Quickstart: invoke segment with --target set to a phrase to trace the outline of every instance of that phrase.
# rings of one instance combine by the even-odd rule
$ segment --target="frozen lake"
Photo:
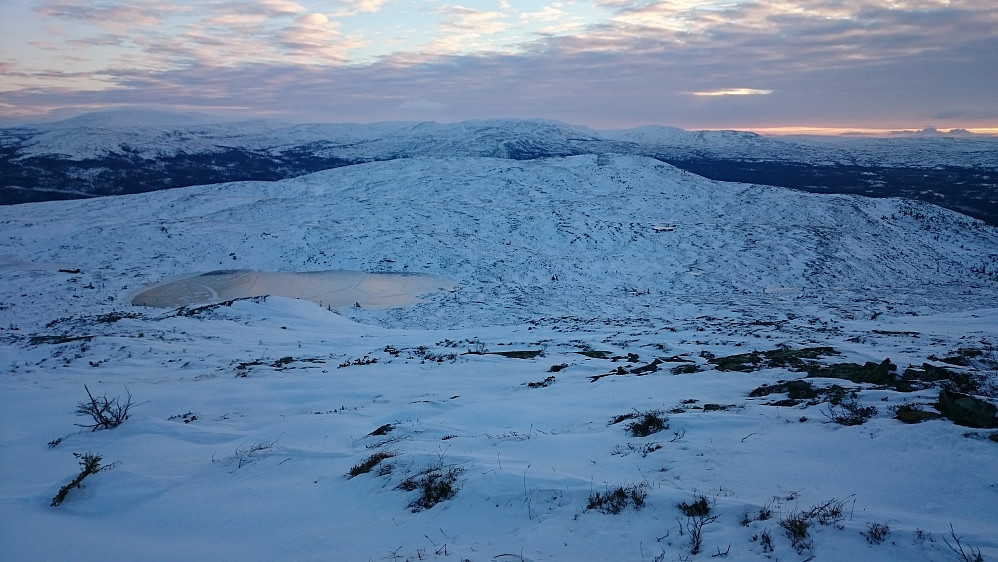
[[[238,298],[271,295],[310,300],[326,307],[339,308],[358,304],[363,307],[382,308],[404,306],[418,302],[421,295],[455,289],[457,281],[430,275],[399,273],[368,273],[359,271],[277,272],[261,272],[249,270],[222,270],[182,277],[148,287],[131,298],[132,305],[155,307],[175,307],[216,303]]]

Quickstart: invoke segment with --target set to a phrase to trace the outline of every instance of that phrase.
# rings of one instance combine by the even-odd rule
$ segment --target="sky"
[[[998,129],[998,7],[994,0],[614,0],[572,1],[462,0],[458,3],[405,0],[245,0],[159,1],[0,0],[0,124],[52,120],[96,110],[137,107],[300,122],[452,121],[498,117],[547,118],[604,130],[656,124],[695,129],[762,129],[819,128],[854,130],[941,128]]]

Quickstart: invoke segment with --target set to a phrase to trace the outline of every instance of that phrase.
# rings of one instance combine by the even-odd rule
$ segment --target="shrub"
[[[57,494],[54,497],[50,505],[54,507],[60,505],[65,499],[69,491],[73,488],[79,488],[83,480],[88,476],[113,467],[113,464],[104,466],[99,465],[103,457],[99,454],[87,452],[88,453],[73,453],[74,456],[80,459],[81,471],[71,482],[61,487]]]
[[[833,498],[824,503],[814,506],[807,514],[808,518],[815,519],[822,525],[829,525],[837,523],[844,518],[844,505],[847,500],[837,500]]]
[[[746,526],[757,520],[760,521],[766,521],[772,517],[772,508],[768,505],[759,508],[758,515],[754,517],[747,512],[744,513],[740,521],[741,525]]]
[[[130,410],[133,405],[131,393],[127,393],[126,398],[122,403],[120,396],[109,400],[105,394],[96,398],[90,393],[88,387],[84,385],[89,401],[82,401],[78,403],[75,413],[81,416],[88,416],[93,420],[93,424],[75,424],[84,428],[90,428],[92,432],[101,429],[111,429],[120,425],[130,417]]]
[[[686,501],[680,502],[677,506],[683,514],[689,517],[710,515],[711,507],[710,502],[707,497],[701,494],[696,500],[691,503]]]
[[[869,544],[879,544],[883,542],[889,533],[889,525],[878,523],[870,523],[866,532],[860,532],[866,539]]]
[[[810,519],[807,513],[803,513],[795,511],[779,522],[780,526],[784,528],[788,537],[791,541],[791,546],[800,554],[805,550],[810,549],[813,545],[813,540],[809,540]]]
[[[631,486],[620,486],[603,494],[596,492],[589,497],[588,503],[586,509],[591,510],[597,510],[603,513],[610,514],[618,514],[632,504],[636,510],[644,506],[645,500],[648,494],[644,490],[644,485],[633,485]]]
[[[663,416],[663,411],[650,411],[639,415],[636,420],[630,423],[625,427],[633,437],[645,437],[658,432],[669,428],[668,422],[668,418]]]
[[[864,407],[859,405],[858,399],[854,396],[844,399],[837,405],[829,405],[828,411],[824,414],[834,422],[843,425],[850,426],[861,425],[877,414],[877,408],[873,406]]]
[[[956,536],[952,524],[950,524],[951,532],[950,534],[955,544],[951,544],[944,535],[943,539],[944,543],[965,562],[983,562],[983,557],[979,548],[977,549],[968,546],[969,552],[965,551],[959,537]]]
[[[397,488],[407,491],[419,491],[419,496],[411,502],[408,507],[414,512],[430,509],[438,503],[452,498],[458,492],[455,483],[462,470],[456,467],[450,467],[446,471],[438,465],[427,469],[416,475],[406,478]]]
[[[258,454],[262,451],[266,451],[272,448],[276,444],[277,440],[272,441],[261,441],[250,446],[237,448],[233,457],[237,460],[237,469],[254,461],[257,460]]]
[[[711,508],[711,504],[707,497],[701,494],[692,502],[680,502],[677,506],[683,514],[687,516],[686,529],[690,536],[691,555],[695,555],[699,553],[702,547],[702,533],[705,526],[715,522],[720,517],[716,515],[710,515]]]
[[[760,541],[763,548],[763,552],[773,552],[774,548],[771,536],[767,530],[762,533],[761,532]]]
[[[844,518],[843,507],[846,501],[833,498],[824,503],[815,506],[805,512],[794,511],[779,522],[780,526],[784,528],[792,546],[797,550],[798,554],[812,547],[814,541],[809,538],[809,530],[813,520],[817,520],[822,525],[836,524]]]
[[[359,463],[351,468],[348,473],[351,478],[355,477],[359,475],[368,473],[383,460],[396,456],[396,453],[390,452],[376,452],[360,463]]]

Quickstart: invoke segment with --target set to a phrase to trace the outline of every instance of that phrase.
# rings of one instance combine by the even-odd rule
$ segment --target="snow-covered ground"
[[[352,166],[274,183],[244,182],[81,201],[0,207],[0,541],[6,560],[106,559],[469,560],[675,560],[725,554],[728,559],[959,560],[947,542],[989,560],[998,556],[998,444],[988,438],[995,430],[967,428],[941,418],[910,426],[892,418],[891,407],[909,403],[931,410],[939,389],[905,392],[817,377],[814,386],[858,388],[858,405],[878,412],[861,426],[836,425],[829,402],[771,405],[787,395],[749,396],[759,386],[806,376],[785,367],[723,372],[707,359],[748,352],[828,346],[840,353],[816,361],[936,366],[988,376],[987,369],[938,362],[962,349],[992,349],[998,341],[998,230],[947,210],[908,201],[805,194],[776,188],[712,182],[643,157],[580,156],[523,162],[475,158],[415,159]],[[127,300],[141,286],[171,277],[223,269],[274,271],[354,270],[428,273],[459,280],[458,288],[405,308],[329,310],[306,300],[267,296],[194,311],[132,307]],[[132,398],[131,418],[115,429],[81,431],[75,409],[87,396],[84,385],[96,396]],[[676,505],[703,497],[717,519],[702,526],[702,551],[692,557],[690,520]],[[109,468],[89,476],[55,508],[52,497],[81,471],[77,454],[92,452]],[[587,508],[592,500],[619,487],[645,500],[614,515]],[[812,517],[807,537],[795,548],[782,524],[821,505],[827,526]],[[427,476],[449,484],[453,495],[425,510],[413,505]],[[650,411],[666,419],[668,428],[644,437],[631,435],[626,426]],[[866,539],[875,523],[890,528],[882,544]],[[381,457],[368,473],[349,476]]]

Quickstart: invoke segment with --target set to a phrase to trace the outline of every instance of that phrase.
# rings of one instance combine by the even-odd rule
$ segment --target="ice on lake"
[[[333,308],[357,305],[374,308],[386,308],[410,305],[419,302],[421,295],[454,289],[457,285],[456,281],[433,275],[401,273],[372,273],[340,270],[308,272],[266,272],[247,270],[222,270],[182,277],[148,287],[131,298],[132,305],[155,307],[174,307],[209,304],[240,298],[270,295],[304,299]]]

